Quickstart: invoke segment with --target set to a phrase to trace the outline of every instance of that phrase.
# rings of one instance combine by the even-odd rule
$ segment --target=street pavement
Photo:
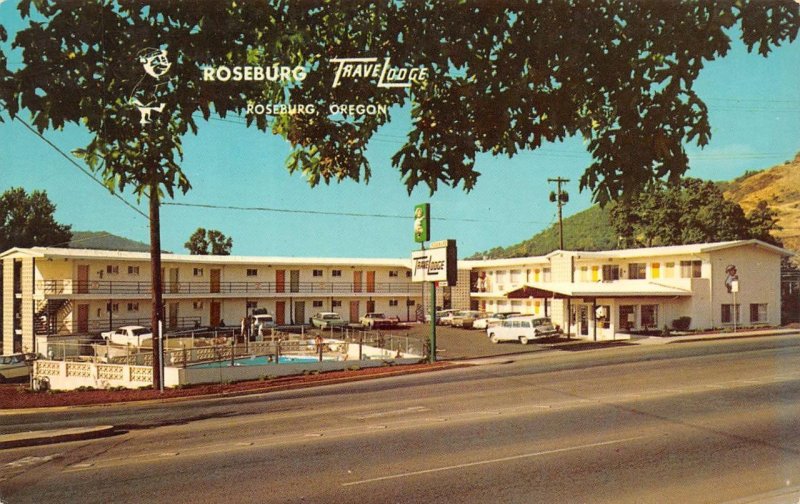
[[[177,502],[796,502],[800,496],[800,420],[797,415],[800,392],[800,341],[792,336],[697,342],[690,345],[635,345],[588,352],[545,352],[503,357],[492,363],[441,372],[247,397],[209,400],[189,405],[91,408],[78,411],[3,418],[10,423],[32,421],[56,425],[93,421],[126,426],[110,438],[0,451],[0,502],[139,502],[155,500]]]
[[[460,360],[467,364],[482,365],[506,362],[505,357],[526,355],[557,350],[564,351],[580,351],[606,349],[621,345],[661,345],[673,343],[705,341],[787,335],[798,335],[797,329],[768,329],[733,332],[700,334],[673,336],[655,336],[635,338],[627,340],[596,342],[561,336],[543,339],[537,343],[526,345],[511,343],[492,344],[485,336],[484,331],[475,331],[439,326],[437,329],[439,341],[437,355],[440,360]],[[15,447],[31,446],[110,436],[115,433],[114,426],[80,427],[71,426],[63,429],[55,429],[27,430],[0,435],[0,449]],[[411,337],[423,337],[429,333],[429,325],[416,325],[404,334]]]

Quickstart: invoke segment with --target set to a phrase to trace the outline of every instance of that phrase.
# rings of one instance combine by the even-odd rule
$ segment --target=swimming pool
[[[252,356],[254,357],[239,358],[235,359],[234,366],[259,366],[275,364],[273,356]],[[319,358],[312,356],[291,356],[281,355],[278,364],[305,363],[310,363],[319,362]],[[206,363],[191,365],[192,368],[205,368],[228,367],[232,366],[230,360],[225,361],[211,362]]]

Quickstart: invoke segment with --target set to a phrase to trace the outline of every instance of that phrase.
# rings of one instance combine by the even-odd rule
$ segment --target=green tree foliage
[[[737,26],[747,47],[766,56],[773,47],[796,38],[799,5],[791,0],[718,2],[521,1],[509,2],[380,2],[372,4],[340,0],[311,5],[305,2],[189,2],[173,0],[65,2],[38,0],[31,16],[32,0],[22,0],[18,10],[31,21],[15,38],[14,46],[21,49],[24,66],[5,78],[2,99],[12,117],[27,107],[39,131],[79,122],[93,134],[92,142],[80,152],[91,166],[102,172],[111,189],[131,185],[141,194],[156,167],[159,181],[169,194],[191,187],[187,175],[180,169],[181,136],[197,129],[197,117],[243,113],[247,102],[313,104],[317,113],[247,116],[247,123],[287,138],[292,147],[287,169],[302,172],[312,185],[342,179],[368,180],[371,174],[365,148],[372,135],[394,115],[410,109],[411,123],[405,142],[391,159],[409,190],[422,183],[434,191],[442,184],[472,189],[479,175],[474,165],[477,154],[510,155],[573,135],[583,135],[594,160],[581,178],[581,187],[591,189],[601,205],[624,193],[635,193],[656,177],[677,181],[687,168],[684,143],[707,144],[711,131],[706,106],[694,90],[694,82],[705,63],[725,55],[730,47],[730,28]],[[146,47],[168,49],[173,66],[155,101],[166,106],[145,129],[128,97],[143,75],[136,57]],[[428,78],[409,87],[378,88],[373,78],[348,79],[335,88],[336,56],[390,58],[392,66],[428,68]],[[302,82],[203,82],[201,66],[274,65],[306,67],[309,76]],[[390,116],[330,116],[327,106],[333,103],[390,106]]]
[[[674,245],[756,238],[776,244],[769,232],[776,228],[775,213],[763,201],[747,216],[737,203],[725,199],[722,192],[714,182],[685,178],[678,184],[673,185],[658,181],[651,184],[647,190],[614,205],[610,213],[610,223],[620,238],[620,247],[632,247]]]
[[[226,236],[218,230],[207,230],[201,227],[194,232],[183,246],[193,255],[230,255],[233,243],[231,238]]]
[[[54,219],[55,206],[47,197],[46,191],[34,191],[29,195],[22,187],[7,189],[0,197],[0,252],[14,247],[57,246],[66,247],[72,237],[71,226],[60,224]]]
[[[782,229],[777,223],[777,211],[769,207],[766,201],[760,199],[755,208],[748,213],[747,216],[751,237],[776,245],[781,246],[782,243],[780,239],[772,235],[772,231],[778,231]]]

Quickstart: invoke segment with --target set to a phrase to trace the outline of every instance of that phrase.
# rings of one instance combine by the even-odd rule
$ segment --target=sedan
[[[488,316],[477,319],[473,322],[473,328],[480,329],[485,329],[491,326],[496,325],[500,323],[504,320],[510,317],[520,315],[520,312],[499,312]]]
[[[320,312],[311,317],[311,323],[313,327],[324,329],[335,327],[343,327],[347,325],[347,322],[341,318],[340,314],[333,312]]]
[[[129,344],[133,346],[140,347],[145,340],[152,340],[153,335],[151,330],[142,326],[131,325],[133,326],[124,326],[120,327],[114,331],[109,331],[101,333],[101,336],[107,341],[114,344],[125,345]]]
[[[4,355],[0,357],[0,383],[4,383],[8,381],[28,379],[31,373],[32,366],[25,354],[19,353],[18,354]]]
[[[487,315],[484,312],[472,310],[465,310],[459,312],[454,315],[452,319],[451,326],[465,328],[469,329],[474,327],[474,321]]]

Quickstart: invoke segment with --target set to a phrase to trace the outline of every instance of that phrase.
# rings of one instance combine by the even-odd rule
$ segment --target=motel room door
[[[359,301],[355,300],[356,301],[350,301],[350,305],[349,314],[351,323],[358,323],[360,315],[359,312]]]
[[[221,289],[221,269],[210,269],[210,293],[220,293]]]
[[[353,292],[358,293],[362,292],[362,271],[354,271],[353,274]]]
[[[179,304],[179,302],[168,302],[168,312],[167,329],[174,330],[178,328]]]
[[[286,301],[276,301],[275,306],[275,321],[276,325],[285,325],[286,323],[285,311],[286,311]]]
[[[85,333],[89,331],[89,304],[77,304],[77,333]]]
[[[81,294],[87,294],[89,291],[89,265],[78,265],[78,281],[77,286],[76,293]],[[88,311],[87,314],[88,317]]]
[[[210,306],[210,324],[212,327],[216,327],[220,325],[221,317],[221,307],[220,302],[216,301],[211,301]]]
[[[294,301],[294,311],[295,319],[294,323],[301,324],[305,323],[305,301]]]

